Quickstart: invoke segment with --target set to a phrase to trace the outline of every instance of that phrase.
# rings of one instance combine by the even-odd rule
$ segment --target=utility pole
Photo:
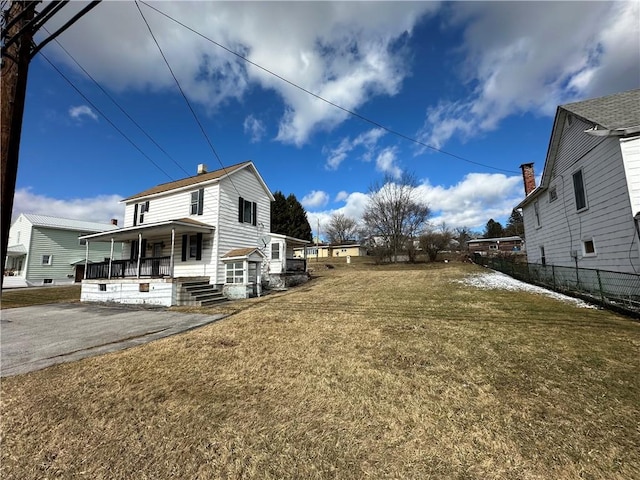
[[[70,27],[98,4],[101,0],[92,0],[53,33],[36,45],[33,40],[35,33],[48,21],[70,2],[69,0],[53,1],[48,3],[40,12],[36,12],[36,7],[42,0],[15,1],[2,13],[1,46],[0,105],[0,124],[1,128],[0,143],[1,150],[0,163],[1,176],[0,193],[1,266],[0,289],[3,282],[17,174],[22,126],[29,65],[32,58],[46,45]]]
[[[8,27],[6,33],[3,37],[3,49],[7,44],[9,39],[16,39],[6,49],[2,56],[0,84],[1,108],[0,122],[1,126],[1,156],[0,160],[1,178],[0,190],[1,204],[1,263],[3,277],[5,266],[18,166],[18,161],[28,73],[33,34],[28,25],[34,17],[36,2],[23,2],[13,1],[5,14],[5,23]]]

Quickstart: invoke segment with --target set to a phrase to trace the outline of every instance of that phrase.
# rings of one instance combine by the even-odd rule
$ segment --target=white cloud
[[[407,74],[407,59],[402,51],[402,35],[410,34],[417,22],[426,14],[440,8],[436,2],[166,2],[159,2],[152,5],[197,31],[298,85],[348,109],[355,110],[375,96],[396,94]],[[254,86],[275,92],[282,99],[284,106],[277,137],[280,142],[302,145],[316,129],[330,130],[347,118],[348,114],[297,89],[262,70],[251,65],[145,6],[140,6],[187,95],[212,111],[221,104],[233,99],[240,99]],[[168,71],[133,2],[104,2],[58,38],[65,47],[101,83],[113,89],[161,91],[176,88]],[[50,27],[52,31],[79,9],[80,5],[70,5],[52,19]],[[72,68],[78,68],[52,45],[50,50]],[[118,35],[113,35],[112,25],[118,25]]]
[[[521,176],[506,176],[502,174],[470,173],[459,182],[451,186],[431,185],[428,180],[423,181],[415,190],[415,199],[430,206],[432,213],[430,224],[439,225],[443,222],[450,228],[465,226],[474,230],[482,230],[489,219],[505,222],[513,209],[522,199],[524,194]],[[306,212],[314,233],[319,221],[321,233],[325,229],[334,213],[341,213],[360,222],[368,202],[369,194],[354,192],[345,197],[345,205],[340,208],[316,212]]]
[[[365,151],[360,158],[366,161],[370,161],[376,149],[378,140],[387,133],[381,128],[374,128],[359,135],[353,140],[349,137],[343,138],[337,148],[329,150],[326,164],[326,168],[330,170],[336,170],[347,157],[350,152],[359,147],[364,147]]]
[[[253,115],[248,115],[250,116],[246,117],[243,125],[245,134],[249,134],[251,143],[256,143],[260,141],[264,136],[266,132],[266,128],[262,122],[254,117]]]
[[[636,1],[620,2],[457,2],[452,5],[452,25],[463,26],[465,41],[461,51],[465,57],[459,74],[474,89],[469,96],[453,101],[442,101],[428,109],[424,126],[419,134],[421,141],[440,149],[453,135],[466,139],[495,129],[506,116],[528,112],[545,115],[553,115],[557,105],[574,101],[637,88],[640,74],[640,4]]]
[[[12,219],[17,218],[20,213],[31,213],[54,216],[65,218],[109,223],[111,219],[118,219],[118,225],[123,225],[124,211],[124,205],[119,203],[123,197],[115,194],[109,195],[102,195],[88,198],[58,199],[34,193],[29,187],[15,190]]]
[[[98,117],[89,106],[85,105],[70,107],[68,112],[71,118],[76,120],[80,120],[84,117],[88,117],[96,121],[98,120]]]
[[[396,163],[397,153],[397,149],[394,147],[388,147],[381,151],[377,157],[376,162],[376,169],[379,171],[390,175],[394,178],[398,178],[402,175],[402,170],[398,167]]]
[[[313,190],[308,194],[304,196],[300,202],[306,209],[312,208],[316,208],[321,207],[327,204],[329,200],[329,196],[326,192]]]
[[[347,200],[349,196],[348,192],[344,191],[340,191],[336,196],[334,201],[338,202],[342,201]]]

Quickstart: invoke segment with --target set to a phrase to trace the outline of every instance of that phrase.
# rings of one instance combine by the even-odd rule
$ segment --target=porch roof
[[[170,234],[173,229],[175,229],[176,234],[183,233],[208,233],[216,229],[213,226],[187,218],[165,221],[122,228],[106,232],[82,236],[80,239],[85,239],[89,241],[106,242],[113,240],[121,242],[126,241],[136,240],[139,234],[158,236]]]
[[[264,255],[258,248],[254,247],[249,247],[245,248],[241,248],[232,250],[228,252],[222,257],[223,261],[229,260],[244,259],[250,259],[253,257],[264,257]]]
[[[16,244],[18,245],[11,245],[7,247],[7,256],[17,256],[15,257],[26,255],[27,251],[25,246],[21,244]]]

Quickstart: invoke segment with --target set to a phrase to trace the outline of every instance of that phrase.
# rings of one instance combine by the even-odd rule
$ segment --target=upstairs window
[[[46,255],[42,255],[42,265],[52,265],[52,255],[50,255],[44,254]]]
[[[79,242],[79,246],[86,246],[88,240],[79,238],[78,240]],[[89,233],[81,233],[77,236],[81,237],[87,235],[89,235]]]
[[[249,223],[255,226],[257,225],[257,203],[248,201],[241,197],[239,197],[238,215],[238,219],[240,223]]]
[[[536,227],[540,227],[541,226],[540,219],[539,206],[539,202],[537,201],[535,201],[533,206],[534,206],[535,223]]]
[[[200,189],[191,193],[190,210],[190,215],[203,215],[204,189]]]
[[[554,186],[550,188],[549,193],[549,201],[550,203],[556,200],[557,198],[557,190],[556,186]]]
[[[135,226],[144,222],[145,213],[149,212],[149,201],[145,201],[134,205],[134,214],[133,225]]]
[[[582,170],[579,170],[573,174],[573,180],[575,200],[576,206],[576,210],[579,211],[583,210],[587,208],[586,193],[584,183],[583,174]]]

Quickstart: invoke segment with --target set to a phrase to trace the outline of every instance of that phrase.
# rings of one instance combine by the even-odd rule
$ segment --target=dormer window
[[[190,215],[202,215],[203,213],[204,189],[200,189],[191,193],[190,210]]]

